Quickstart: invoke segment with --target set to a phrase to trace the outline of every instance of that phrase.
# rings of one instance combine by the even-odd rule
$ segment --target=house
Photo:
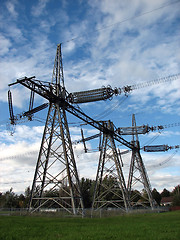
[[[162,197],[160,205],[163,206],[171,206],[173,201],[173,197],[171,196],[167,197]]]

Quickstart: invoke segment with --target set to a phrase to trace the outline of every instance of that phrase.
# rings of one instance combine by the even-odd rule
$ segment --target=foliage
[[[4,194],[1,194],[0,197],[0,207],[3,208],[22,208],[26,207],[26,203],[25,199],[26,200],[24,195],[22,194],[19,195],[19,196],[13,192],[13,189],[12,188]]]
[[[162,198],[160,193],[154,188],[152,191],[152,196],[155,201],[156,201],[159,206],[160,206],[161,201],[161,197]]]
[[[95,181],[91,180],[87,178],[85,179],[86,178],[82,178],[80,184],[82,195],[82,196],[84,203],[84,207],[86,208],[90,208],[92,206],[93,196],[93,192],[95,184]]]
[[[173,197],[175,195],[179,195],[180,193],[180,185],[176,186],[173,190],[172,193]]]
[[[26,208],[28,207],[30,192],[30,187],[25,188],[25,194],[22,194],[18,195],[14,193],[12,188],[8,191],[4,193],[0,193],[0,208]],[[93,194],[95,186],[95,181],[87,178],[82,178],[80,181],[80,185],[82,193],[82,197],[84,202],[84,207],[86,208],[90,208],[92,204],[93,198]],[[104,200],[115,200],[121,193],[120,189],[116,186],[118,186],[116,179],[111,176],[106,176],[102,181],[102,186],[104,186],[99,190],[103,192],[103,187],[107,188],[113,190],[104,195]],[[152,194],[153,197],[156,201],[159,206],[160,204],[162,196],[163,197],[174,196],[173,203],[174,206],[180,206],[180,185],[177,185],[172,192],[170,192],[166,189],[164,189],[161,193],[161,194],[155,189],[153,189]],[[147,195],[145,191],[142,191],[142,195],[139,191],[135,190],[134,189],[131,193],[131,199],[132,197],[134,203],[137,203],[139,201],[145,201],[143,200],[147,198],[146,194]],[[64,190],[59,190],[54,189],[53,192],[48,191],[44,192],[45,196],[59,196],[63,194],[67,191],[61,192]],[[63,189],[68,189],[68,186],[63,186]],[[54,205],[53,207],[59,207]]]
[[[164,188],[161,194],[161,197],[169,197],[170,196],[170,192],[166,189]]]
[[[180,194],[176,194],[175,196],[174,194],[173,201],[173,206],[180,206]]]
[[[131,193],[131,197],[134,203],[137,203],[141,198],[141,193],[137,190],[132,190]]]

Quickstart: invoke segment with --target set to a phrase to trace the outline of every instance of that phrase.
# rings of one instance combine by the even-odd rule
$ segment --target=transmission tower
[[[123,173],[121,164],[115,143],[115,141],[112,135],[104,132],[102,141],[98,167],[96,179],[92,208],[92,216],[94,210],[98,210],[103,208],[112,207],[123,209],[127,211],[129,208],[128,194]],[[108,121],[103,124],[106,124],[108,129],[114,132],[114,127],[112,122]]]
[[[8,95],[10,115],[11,124],[15,125],[18,120],[24,118],[28,117],[28,120],[32,120],[33,114],[49,106],[48,112],[43,135],[32,186],[30,198],[29,209],[32,212],[39,210],[44,207],[49,208],[57,207],[62,208],[73,214],[83,213],[84,209],[77,169],[72,146],[68,124],[66,115],[66,111],[82,120],[88,124],[104,133],[112,136],[117,141],[131,149],[135,147],[131,143],[127,141],[112,129],[109,128],[85,114],[79,107],[71,104],[72,103],[77,103],[93,101],[98,101],[111,98],[113,94],[121,94],[120,89],[108,87],[74,94],[68,94],[65,88],[64,81],[61,48],[61,44],[57,46],[57,51],[55,59],[52,80],[51,82],[46,82],[35,79],[35,76],[31,77],[26,77],[19,79],[14,83],[9,84],[9,86],[20,84],[31,90],[29,110],[14,117],[13,110],[11,93],[9,89]],[[49,101],[49,104],[45,103],[33,109],[34,93],[36,93]],[[127,90],[124,90],[125,93],[129,91],[129,87]]]
[[[64,209],[73,214],[83,213],[83,204],[78,174],[74,155],[68,125],[65,108],[54,102],[50,102],[40,149],[33,181],[29,207],[30,211],[35,211],[43,207],[51,207],[55,206]],[[50,90],[59,98],[64,98],[66,94],[64,83],[61,49],[61,45],[58,45],[55,60],[53,74],[51,83],[55,87]]]
[[[72,214],[83,214],[84,210],[78,174],[72,146],[68,124],[66,115],[66,111],[87,123],[104,134],[103,147],[104,150],[103,155],[105,160],[110,156],[108,152],[112,150],[114,166],[108,167],[109,170],[115,166],[117,172],[114,176],[117,180],[117,185],[120,190],[122,200],[124,205],[125,209],[128,209],[127,191],[114,141],[117,141],[130,149],[139,151],[139,146],[129,142],[124,139],[119,132],[114,130],[110,122],[106,125],[93,119],[83,112],[76,104],[81,103],[105,100],[110,99],[115,95],[119,95],[123,92],[127,94],[138,86],[126,86],[122,88],[111,88],[111,86],[104,87],[97,89],[72,93],[68,93],[65,88],[63,70],[61,48],[61,44],[58,44],[53,71],[52,82],[46,82],[37,80],[33,77],[26,77],[19,79],[14,83],[8,85],[20,84],[31,90],[29,110],[18,115],[14,116],[12,104],[12,97],[9,89],[8,98],[11,123],[14,127],[19,120],[27,118],[31,121],[33,118],[33,114],[47,107],[49,107],[36,167],[30,196],[29,209],[31,212],[39,210],[44,207],[57,207],[62,208]],[[34,93],[36,93],[49,101],[33,109]],[[102,175],[104,171],[104,164],[109,161],[99,160],[103,163],[103,169],[99,166],[98,170]],[[172,80],[178,77],[170,76],[167,80]],[[93,201],[96,202],[96,194]],[[159,82],[164,81],[164,78]]]
[[[151,184],[150,183],[147,172],[140,153],[140,146],[138,137],[138,133],[136,125],[135,115],[133,113],[132,118],[132,127],[133,131],[132,138],[132,142],[131,142],[134,146],[133,150],[132,148],[132,153],[130,167],[128,181],[127,187],[128,191],[128,197],[132,208],[136,203],[136,201],[134,201],[137,196],[138,191],[133,191],[135,186],[142,187],[143,187],[143,191],[139,192],[142,199],[139,200],[138,203],[144,206],[150,205],[151,208],[153,208],[155,203],[152,196]]]

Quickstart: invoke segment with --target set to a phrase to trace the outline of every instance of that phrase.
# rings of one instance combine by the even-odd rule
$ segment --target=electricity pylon
[[[95,187],[93,200],[92,207],[92,216],[94,210],[98,210],[104,208],[110,207],[114,207],[122,209],[128,211],[129,207],[128,194],[123,173],[119,154],[116,147],[114,139],[112,135],[107,133],[103,133],[103,137],[102,141],[98,167]],[[109,121],[105,123],[108,129],[114,131],[114,127],[112,122]]]
[[[132,153],[130,167],[128,181],[127,187],[128,191],[128,196],[131,206],[132,207],[137,204],[137,198],[135,202],[135,198],[137,197],[138,191],[132,191],[136,189],[134,187],[136,184],[136,188],[142,189],[143,190],[139,192],[140,194],[138,204],[145,206],[149,206],[153,209],[155,202],[152,196],[151,184],[150,183],[147,172],[140,153],[140,146],[139,142],[137,129],[136,124],[135,116],[133,113],[132,120],[132,127],[133,131],[131,144],[135,146],[132,149]]]
[[[119,158],[115,149],[115,140],[127,147],[133,150],[133,148],[138,156],[139,146],[124,139],[119,132],[115,131],[111,126],[105,126],[87,115],[77,106],[73,104],[98,101],[110,99],[115,95],[120,95],[124,92],[126,94],[135,89],[155,84],[155,81],[141,85],[125,86],[122,88],[111,88],[110,86],[97,89],[72,93],[68,94],[65,88],[64,81],[61,48],[61,44],[59,44],[57,48],[57,52],[55,60],[52,81],[50,82],[46,82],[35,79],[35,76],[31,77],[26,77],[19,79],[14,83],[8,85],[10,86],[20,84],[31,90],[29,110],[14,117],[13,111],[11,91],[8,92],[8,97],[11,123],[14,127],[19,120],[26,118],[31,121],[34,113],[35,113],[49,106],[49,108],[43,135],[32,187],[29,206],[30,211],[35,211],[45,207],[58,207],[63,208],[72,214],[83,213],[83,204],[76,164],[73,151],[66,114],[66,111],[87,123],[105,134],[107,142],[110,141],[109,145],[105,144],[106,148],[111,145],[111,148],[103,153],[108,156],[107,152],[111,150],[113,151],[117,173],[118,182],[121,190],[125,208],[128,208],[128,204],[126,190],[123,178],[122,169],[118,167]],[[34,93],[36,93],[49,101],[49,104],[45,103],[33,109]],[[157,83],[174,80],[178,78],[179,74],[167,78],[159,79]]]
[[[57,207],[62,208],[73,214],[83,214],[84,208],[80,188],[80,184],[76,164],[72,146],[65,108],[57,103],[55,102],[50,102],[40,149],[33,181],[31,193],[30,197],[29,210],[34,211],[44,207]],[[59,98],[64,98],[66,94],[64,83],[61,49],[61,45],[58,45],[55,60],[53,74],[51,83],[55,87],[50,90]]]

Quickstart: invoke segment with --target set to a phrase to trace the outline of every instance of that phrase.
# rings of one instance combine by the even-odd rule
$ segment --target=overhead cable
[[[180,2],[179,0],[177,1],[173,1],[175,2],[170,1],[165,3],[165,4],[158,7],[154,9],[144,12],[128,18],[122,20],[112,24],[104,26],[104,27],[91,31],[88,33],[89,35],[93,33],[102,31],[112,27],[116,25],[119,25],[124,23],[125,22],[136,19],[137,18],[141,17],[145,15],[150,14],[154,12],[169,6]],[[72,41],[76,41],[75,40],[84,36],[84,34],[77,36],[71,39],[67,40],[61,43],[64,44],[65,44]]]

